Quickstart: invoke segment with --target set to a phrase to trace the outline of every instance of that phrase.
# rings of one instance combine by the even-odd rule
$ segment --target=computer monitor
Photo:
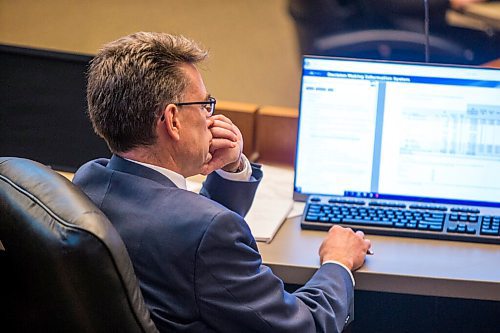
[[[88,55],[68,53],[6,45],[0,45],[0,156],[12,156],[29,158],[63,171],[74,171],[85,162],[96,157],[108,157],[110,153],[105,142],[95,134],[86,113],[86,71],[92,56]]]
[[[302,201],[309,195],[315,194],[372,199],[432,202],[500,207],[500,179],[498,175],[500,168],[500,70],[476,67],[317,57],[304,57],[295,171],[294,198]]]

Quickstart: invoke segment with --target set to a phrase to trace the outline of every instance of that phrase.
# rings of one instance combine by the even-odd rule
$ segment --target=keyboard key
[[[497,235],[500,233],[496,230],[486,229],[488,230],[481,230],[480,234],[485,235]]]
[[[475,208],[461,207],[454,207],[449,210],[452,212],[458,212],[471,213],[476,214],[480,213],[480,210]]]
[[[443,220],[443,218],[425,218],[425,221],[428,222],[433,222],[437,223],[442,224]]]
[[[476,232],[476,228],[473,226],[469,225],[468,227],[467,225],[466,232],[470,234],[475,234]]]
[[[402,203],[387,202],[373,201],[368,203],[369,206],[374,206],[389,207],[402,208],[406,208],[406,205]]]
[[[457,232],[457,225],[452,225],[448,227],[447,230],[449,232]]]
[[[470,216],[469,217],[469,222],[474,223],[478,222],[478,216],[472,215]]]
[[[373,221],[362,219],[346,219],[342,222],[352,224],[357,224],[369,226],[388,226],[392,227],[394,223],[390,222],[378,221]]]
[[[447,208],[444,206],[427,205],[423,205],[415,204],[408,207],[411,209],[415,209],[430,210],[447,211]]]
[[[429,225],[429,230],[434,231],[441,231],[443,229],[441,225]]]

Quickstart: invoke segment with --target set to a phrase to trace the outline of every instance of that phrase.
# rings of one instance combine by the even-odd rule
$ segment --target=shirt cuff
[[[337,261],[333,260],[330,260],[323,262],[322,266],[328,263],[336,264],[339,265],[345,269],[349,274],[350,275],[353,286],[354,288],[355,284],[355,280],[353,275],[350,269],[349,269],[343,264]]]
[[[251,177],[252,173],[252,170],[251,165],[247,157],[243,154],[241,154],[241,159],[243,163],[243,169],[239,172],[228,172],[221,169],[215,170],[216,171],[218,175],[227,180],[236,181],[249,181]]]

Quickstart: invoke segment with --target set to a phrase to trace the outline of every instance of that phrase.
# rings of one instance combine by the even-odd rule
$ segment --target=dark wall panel
[[[29,158],[51,166],[56,169],[67,171],[74,171],[86,161],[98,157],[106,157],[110,154],[105,142],[94,133],[86,114],[86,72],[91,56],[65,53],[0,45],[0,156],[13,156]]]

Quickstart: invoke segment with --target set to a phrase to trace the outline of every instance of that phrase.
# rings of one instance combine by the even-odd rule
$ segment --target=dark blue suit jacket
[[[345,269],[335,264],[324,264],[306,285],[291,295],[284,291],[282,282],[262,261],[254,239],[243,217],[249,209],[262,174],[258,166],[252,165],[253,176],[251,182],[238,182],[225,180],[215,172],[208,176],[201,191],[201,195],[177,188],[166,176],[146,167],[113,155],[112,160],[102,159],[89,162],[81,167],[73,179],[107,216],[123,238],[140,282],[140,287],[153,320],[160,331],[203,332],[333,332],[342,330],[352,309],[353,289],[349,274]]]

